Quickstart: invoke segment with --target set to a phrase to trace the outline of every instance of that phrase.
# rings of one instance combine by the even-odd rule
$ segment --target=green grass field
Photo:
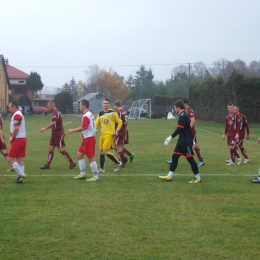
[[[258,222],[260,207],[258,200],[260,185],[250,183],[248,180],[258,175],[260,147],[254,143],[260,135],[259,127],[251,128],[251,140],[243,142],[251,160],[250,163],[237,166],[226,166],[225,160],[230,158],[226,142],[221,139],[224,126],[220,124],[201,122],[196,122],[198,143],[203,153],[206,165],[200,168],[203,183],[195,184],[187,184],[193,177],[190,167],[184,158],[180,158],[178,167],[172,182],[163,182],[157,177],[168,173],[169,167],[164,160],[170,159],[177,140],[173,139],[167,148],[163,144],[165,139],[175,130],[177,121],[157,120],[129,120],[130,144],[126,147],[136,154],[134,161],[118,172],[114,174],[112,161],[106,160],[106,173],[100,175],[100,182],[90,182],[74,180],[73,176],[78,175],[79,169],[68,170],[69,163],[56,151],[50,170],[40,170],[39,167],[46,163],[50,130],[40,134],[40,128],[50,123],[50,116],[33,115],[32,117],[26,116],[28,142],[25,168],[28,176],[24,184],[15,184],[16,174],[6,172],[8,165],[1,155],[0,161],[1,165],[0,180],[0,260],[25,259],[137,259],[257,259],[259,255],[260,230]],[[76,153],[81,140],[81,134],[66,134],[66,149],[76,162]],[[78,127],[82,118],[64,115],[63,120],[66,129]],[[8,138],[9,118],[4,121],[4,133]],[[91,178],[90,169],[87,166],[87,175]],[[96,158],[99,163],[98,148]]]

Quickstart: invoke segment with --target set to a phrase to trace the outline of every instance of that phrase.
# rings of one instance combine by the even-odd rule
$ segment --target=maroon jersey
[[[194,111],[189,107],[185,110],[189,117],[190,118],[194,117],[195,119]],[[195,128],[195,123],[193,127],[192,128],[192,129]]]
[[[125,110],[121,109],[117,112],[119,117],[122,120],[123,124],[119,132],[118,136],[120,137],[124,137],[126,136],[127,126],[127,118],[128,120],[127,113],[126,114]]]
[[[231,113],[233,114],[228,114],[226,117],[226,124],[224,134],[228,134],[228,136],[235,136],[238,132],[239,134],[239,127],[241,120],[241,118],[239,117],[236,116],[238,115]]]
[[[249,127],[248,122],[246,116],[240,113],[239,114],[239,115],[241,119],[239,127],[240,135],[244,137],[245,133],[245,128],[247,132],[247,135],[251,134],[249,132]]]
[[[53,119],[51,120],[56,122],[55,125],[52,126],[52,131],[62,131],[63,133],[63,128],[62,117],[61,112],[57,109],[56,108],[53,112],[52,118]]]

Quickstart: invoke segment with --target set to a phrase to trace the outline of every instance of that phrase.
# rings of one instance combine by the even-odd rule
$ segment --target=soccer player
[[[8,159],[8,155],[6,151],[6,147],[7,149],[6,145],[2,129],[3,129],[3,121],[1,113],[0,115],[0,152],[4,157],[7,161]]]
[[[115,110],[116,110],[120,119],[122,120],[123,124],[119,132],[117,137],[115,137],[115,150],[117,151],[119,159],[122,164],[121,168],[122,167],[125,167],[125,163],[126,163],[128,159],[124,155],[125,153],[129,155],[130,157],[130,163],[131,163],[135,155],[135,154],[130,152],[124,148],[124,144],[127,143],[128,143],[128,139],[129,137],[127,127],[127,114],[125,111],[122,107],[122,103],[120,100],[116,100],[114,103]]]
[[[194,149],[199,160],[198,166],[204,166],[205,164],[204,160],[203,159],[202,153],[197,144],[196,132],[195,125],[195,118],[194,111],[189,107],[188,102],[186,99],[181,100],[183,101],[184,105],[185,111],[188,115],[190,119],[190,125],[192,133],[193,141],[193,149]],[[172,162],[170,161],[166,161],[170,164]]]
[[[46,131],[47,129],[51,128],[52,130],[52,134],[50,140],[49,148],[49,152],[47,162],[45,165],[40,167],[40,169],[50,169],[50,165],[54,156],[54,150],[56,146],[58,150],[64,157],[64,158],[70,162],[69,169],[73,169],[76,165],[72,159],[67,151],[62,148],[65,146],[64,135],[64,131],[61,112],[56,108],[55,103],[54,101],[48,101],[47,106],[48,110],[53,113],[52,116],[52,122],[45,127],[41,128],[40,131],[42,133]]]
[[[241,158],[238,153],[236,145],[237,141],[239,138],[239,133],[240,117],[237,116],[234,112],[234,105],[232,104],[228,104],[227,107],[227,111],[228,109],[229,113],[226,117],[226,123],[222,138],[224,141],[227,134],[227,144],[229,148],[230,152],[230,155],[231,159],[229,160],[227,160],[227,164],[225,164],[229,166],[231,165],[235,165],[235,157],[239,158],[238,159],[237,165],[240,165],[241,163]]]
[[[8,161],[12,167],[18,175],[18,177],[15,183],[23,183],[24,179],[26,178],[26,174],[24,172],[25,167],[24,166],[23,158],[25,157],[26,153],[26,146],[27,142],[26,135],[25,120],[23,115],[20,111],[17,102],[13,101],[9,103],[8,108],[9,110],[12,114],[11,122],[10,123],[10,137],[9,141],[11,146],[8,155]]]
[[[104,168],[105,160],[105,156],[106,156],[113,161],[116,165],[114,172],[117,172],[122,164],[109,150],[114,147],[114,138],[117,137],[121,128],[123,123],[122,121],[118,116],[117,112],[114,110],[110,108],[110,100],[108,99],[104,99],[102,103],[103,109],[97,116],[95,123],[96,127],[96,130],[101,124],[101,132],[99,141],[100,157],[100,172],[105,172]],[[117,123],[117,128],[115,131],[115,126]]]
[[[260,183],[260,167],[259,169],[259,173],[257,177],[256,178],[249,180],[253,183]],[[259,138],[256,143],[257,144],[259,144],[260,142],[260,138]]]
[[[193,180],[188,183],[196,184],[202,181],[199,173],[197,164],[194,159],[194,154],[192,148],[193,144],[193,140],[189,117],[184,108],[184,104],[182,100],[179,100],[174,103],[174,109],[179,115],[178,126],[174,133],[168,137],[165,141],[165,145],[168,145],[172,138],[179,135],[178,141],[173,153],[169,171],[168,175],[164,176],[159,176],[160,179],[167,181],[171,181],[174,174],[174,172],[177,167],[179,158],[181,155],[185,157],[191,166],[191,168],[195,176]]]
[[[246,116],[241,113],[240,114],[239,108],[238,106],[234,106],[234,112],[239,118],[240,116],[239,134],[238,146],[241,152],[245,158],[244,164],[250,162],[250,160],[244,147],[243,144],[244,139],[245,135],[245,128],[247,133],[246,139],[248,140],[250,139],[250,135],[249,126]]]
[[[95,139],[96,132],[95,123],[95,119],[93,115],[89,110],[89,101],[88,101],[84,99],[80,101],[79,108],[81,112],[83,112],[82,122],[80,127],[73,129],[69,129],[67,133],[71,134],[75,132],[82,132],[82,142],[78,149],[77,155],[79,168],[80,168],[80,174],[74,178],[79,180],[86,179],[86,163],[84,158],[84,155],[86,155],[90,164],[90,167],[93,174],[93,178],[87,179],[87,181],[97,181],[99,180],[98,169],[97,162],[96,164],[95,157],[95,151],[96,137]]]

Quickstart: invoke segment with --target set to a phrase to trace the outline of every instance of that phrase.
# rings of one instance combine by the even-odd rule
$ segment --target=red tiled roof
[[[6,65],[7,72],[10,79],[26,79],[30,76],[28,74],[22,71],[17,69],[14,67],[10,65]]]

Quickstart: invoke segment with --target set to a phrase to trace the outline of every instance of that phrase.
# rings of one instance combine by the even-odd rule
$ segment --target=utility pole
[[[191,67],[190,63],[188,63],[189,73],[189,88],[191,84],[190,71],[191,73]]]

